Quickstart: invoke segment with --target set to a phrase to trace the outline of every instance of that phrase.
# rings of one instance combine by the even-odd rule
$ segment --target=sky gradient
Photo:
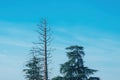
[[[52,52],[52,65],[50,65],[51,74],[50,75],[51,77],[55,76],[60,73],[59,72],[59,65],[67,60],[65,48],[72,45],[80,45],[84,47],[84,50],[86,54],[84,58],[85,64],[87,66],[94,69],[97,69],[98,71],[94,76],[100,77],[101,79],[102,80],[119,80],[120,66],[120,53],[119,49],[120,43],[120,9],[119,0],[83,0],[50,0],[52,1],[46,0],[18,0],[20,1],[12,0],[3,0],[5,1],[0,1],[0,65],[0,80],[25,80],[24,78],[24,74],[22,71],[27,60],[29,60],[30,54],[29,56],[29,51],[33,45],[32,42],[37,41],[37,36],[38,36],[35,30],[37,30],[37,25],[40,22],[41,18],[45,17],[48,21],[49,25],[52,29],[53,33],[53,38],[54,38],[51,45],[56,50]]]

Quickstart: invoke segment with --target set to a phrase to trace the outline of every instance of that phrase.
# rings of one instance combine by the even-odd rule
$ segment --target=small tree
[[[26,65],[27,69],[22,70],[26,73],[26,78],[29,80],[43,80],[42,70],[40,69],[42,69],[41,66],[42,68],[40,61],[41,63],[41,59],[34,55],[36,54],[33,52],[35,50],[32,50],[31,54],[33,54],[31,59],[28,61]]]

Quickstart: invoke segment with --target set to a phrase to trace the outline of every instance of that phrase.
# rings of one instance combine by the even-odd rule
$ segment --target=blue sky
[[[59,73],[59,65],[67,60],[65,52],[66,52],[65,47],[67,47],[71,45],[80,45],[84,46],[85,51],[86,55],[84,58],[85,60],[85,65],[91,68],[94,68],[100,70],[93,76],[97,76],[99,77],[103,80],[117,80],[119,79],[120,67],[120,57],[119,59],[120,53],[119,49],[120,43],[119,44],[120,38],[120,4],[119,6],[120,1],[118,0],[83,0],[50,0],[52,1],[46,0],[18,0],[20,1],[12,0],[5,0],[0,2],[0,56],[0,80],[25,80],[24,78],[24,74],[22,71],[26,62],[29,58],[29,51],[33,45],[32,42],[37,41],[37,33],[34,31],[37,30],[37,26],[35,25],[39,24],[40,20],[42,17],[46,17],[50,26],[51,26],[53,33],[54,41],[53,39],[51,46],[56,49],[55,50],[52,54],[53,58],[52,59],[51,72],[52,72],[50,76],[56,76],[57,73]]]

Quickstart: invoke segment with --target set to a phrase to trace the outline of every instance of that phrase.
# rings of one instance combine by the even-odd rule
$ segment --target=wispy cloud
[[[0,44],[9,45],[21,47],[31,47],[33,45],[30,43],[22,41],[9,38],[4,37],[0,37]]]
[[[0,21],[1,28],[0,31],[0,44],[10,45],[14,46],[27,47],[31,47],[32,44],[31,44],[34,37],[34,41],[35,39],[36,41],[35,37],[38,37],[33,35],[36,35],[35,32],[34,28],[33,30],[29,30],[32,28],[28,29],[30,28],[27,29],[28,25],[24,24],[17,23],[7,22],[2,22]],[[32,25],[28,27],[34,27],[33,26],[33,24],[30,24]]]
[[[87,31],[89,32],[84,31],[80,32],[76,31],[77,32],[73,31],[75,33],[71,33],[73,32],[66,30],[65,28],[59,29],[58,27],[59,31],[58,29],[57,31],[62,34],[58,34],[61,36],[56,36],[57,43],[56,44],[60,45],[64,45],[68,46],[78,44],[78,45],[82,45],[85,49],[86,56],[85,57],[85,62],[86,66],[90,67],[90,68],[92,67],[99,70],[99,72],[94,76],[98,76],[102,78],[103,79],[108,76],[108,77],[113,75],[109,74],[111,73],[115,73],[117,74],[119,71],[116,70],[119,69],[120,65],[118,64],[120,63],[119,60],[120,53],[119,48],[120,44],[119,43],[119,38],[117,38],[113,36],[111,36],[107,34],[103,35],[105,33],[100,34],[100,33],[96,31],[91,33],[91,31],[90,33],[88,29]],[[61,51],[61,46],[59,51],[59,48],[58,50],[58,54],[62,54],[60,55],[59,56],[59,57],[63,57],[63,55],[66,56],[65,54],[65,50],[66,49],[62,50]],[[116,78],[117,80],[119,76],[116,75]],[[63,53],[59,53],[59,52],[63,51]],[[61,63],[60,61],[59,64]],[[113,69],[116,68],[115,70]],[[108,79],[110,78],[105,78]],[[57,68],[59,68],[58,66]],[[65,49],[65,47],[65,46],[64,47]]]
[[[99,70],[99,72],[94,76],[98,76],[104,78],[107,76],[111,76],[112,75],[108,73],[114,73],[117,75],[117,73],[119,73],[119,69],[118,71],[116,70],[120,68],[119,62],[120,64],[119,59],[120,54],[119,48],[120,44],[119,42],[119,38],[117,38],[113,36],[112,37],[106,34],[106,35],[101,34],[98,32],[97,31],[93,32],[90,31],[80,27],[77,26],[73,28],[75,29],[70,28],[58,27],[54,29],[55,31],[53,35],[54,38],[51,46],[55,48],[55,50],[52,55],[53,55],[53,63],[51,66],[55,68],[56,68],[53,75],[54,76],[57,74],[55,73],[59,73],[59,68],[60,68],[59,64],[63,63],[67,60],[65,51],[66,53],[65,47],[67,47],[71,45],[80,45],[84,47],[85,49],[86,56],[85,57],[85,63],[89,68],[89,66]],[[0,35],[0,44],[7,46],[9,45],[12,47],[16,47],[29,48],[33,46],[34,45],[30,42],[33,42],[37,36],[33,36],[36,35],[32,33],[35,31],[27,30],[24,26],[23,29],[19,27],[9,27],[12,26],[11,24],[7,25],[4,24],[4,26],[8,26],[6,28],[2,27],[0,32],[4,32]],[[20,59],[19,57],[14,57],[7,55],[2,54],[2,52],[0,52],[0,63],[4,63],[3,67],[2,65],[0,71],[4,73],[5,73],[5,72],[14,70],[15,67],[17,73],[18,71],[20,75],[20,70],[21,68],[19,66],[15,66],[19,63],[20,63],[20,66],[24,64],[18,60],[19,61],[13,61],[17,59],[17,58]],[[8,65],[13,64],[10,68],[4,66]],[[5,69],[3,68],[8,68],[8,70],[4,71],[1,69]],[[1,79],[5,79],[5,74],[4,74],[4,78]],[[16,34],[17,36],[13,35]],[[12,80],[14,78],[10,79]],[[13,75],[15,74],[14,72]],[[56,62],[57,60],[57,64]],[[17,69],[18,67],[19,69]],[[115,67],[116,69],[114,69]],[[6,80],[8,80],[7,78]]]
[[[13,80],[14,79],[23,80],[23,76],[22,73],[23,75],[22,69],[25,61],[24,56],[21,56],[17,57],[19,56],[8,55],[5,53],[1,53],[0,51],[0,61],[1,67],[0,65],[0,70],[1,74],[0,72],[0,78],[5,80],[9,80],[9,79]]]

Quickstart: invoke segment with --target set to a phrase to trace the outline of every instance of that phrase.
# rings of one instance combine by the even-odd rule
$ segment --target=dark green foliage
[[[51,80],[65,80],[63,77],[59,76],[56,77]]]
[[[69,60],[63,64],[61,64],[60,73],[63,74],[63,78],[66,80],[87,80],[89,76],[90,75],[95,73],[93,72],[96,72],[98,70],[90,69],[89,68],[84,66],[84,63],[83,58],[85,54],[83,50],[83,48],[84,47],[80,46],[74,45],[76,46],[71,46],[66,48],[67,51],[68,49],[67,56]],[[61,78],[60,77],[56,77],[55,80],[60,80],[57,78]]]
[[[40,74],[42,73],[41,69],[39,61],[40,63],[40,59],[35,56],[33,56],[33,58],[29,61],[28,62],[26,65],[27,69],[22,70],[26,73],[26,78],[29,80],[43,80],[43,76]]]
[[[91,77],[87,80],[100,80],[100,78],[98,77]]]

